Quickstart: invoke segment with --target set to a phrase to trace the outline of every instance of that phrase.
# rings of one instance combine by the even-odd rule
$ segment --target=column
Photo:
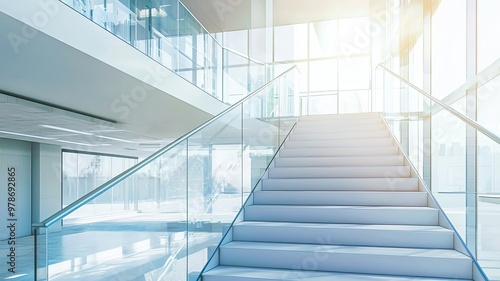
[[[61,177],[62,173],[61,168],[61,146],[37,143],[32,143],[31,148],[32,159],[31,160],[32,169],[31,173],[32,181],[32,207],[31,214],[33,223],[40,222],[44,220],[61,209],[62,205],[62,188]],[[61,228],[55,225],[53,225],[50,230],[56,230]]]

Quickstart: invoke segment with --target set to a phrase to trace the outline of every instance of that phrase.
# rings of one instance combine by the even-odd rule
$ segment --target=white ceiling
[[[113,123],[83,115],[28,101],[22,99],[0,94],[0,138],[5,138],[58,145],[68,149],[83,151],[90,151],[132,156],[147,156],[162,146],[167,144],[172,140],[166,139],[161,140],[138,134],[118,127]]]
[[[181,0],[184,4],[210,32],[216,32],[238,30],[266,27],[266,0],[241,0],[237,1],[219,0],[215,1],[197,0]],[[329,20],[333,19],[363,17],[370,15],[370,9],[385,2],[384,0],[277,0],[273,0],[273,25],[276,26]]]

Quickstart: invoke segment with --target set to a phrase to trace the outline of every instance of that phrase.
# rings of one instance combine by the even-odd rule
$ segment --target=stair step
[[[314,134],[296,134],[292,133],[290,136],[290,140],[332,140],[341,139],[364,138],[372,138],[389,137],[391,133],[387,130],[378,130],[374,131],[358,131],[350,132],[328,133],[321,133],[321,132]]]
[[[299,206],[277,205],[250,205],[245,208],[244,216],[246,221],[296,222],[317,223],[343,223],[376,224],[384,224],[393,225],[397,224],[408,225],[438,225],[438,210],[427,207],[410,207],[370,206]]]
[[[349,139],[327,140],[292,140],[285,142],[285,148],[295,148],[318,147],[333,147],[338,146],[342,147],[367,146],[389,146],[393,145],[393,140],[390,138],[376,138],[366,139],[360,138],[362,139]]]
[[[293,130],[293,134],[306,134],[327,133],[340,132],[363,131],[370,131],[385,130],[386,128],[385,124],[381,123],[376,123],[374,124],[367,124],[351,125],[347,124],[337,125],[329,125],[325,126],[317,125],[318,126],[311,125],[307,126],[301,125],[303,126],[298,126]]]
[[[375,246],[380,247],[390,247],[452,249],[454,240],[453,231],[439,226],[401,225],[370,225],[348,224],[329,224],[274,222],[252,222],[246,221],[234,225],[233,232],[233,241],[296,243],[327,245]]]
[[[329,205],[346,206],[427,206],[427,192],[377,192],[355,191],[259,191],[254,193],[254,205],[320,205],[325,206]]]
[[[251,242],[230,242],[220,248],[220,265],[286,269],[298,269],[324,271],[353,272],[359,273],[430,277],[472,279],[472,259],[454,250],[433,249],[396,248],[347,246],[319,245]]]
[[[404,165],[404,157],[401,155],[378,155],[372,156],[353,156],[309,157],[291,157],[275,158],[275,167],[310,167],[333,166],[374,166],[378,165],[383,166],[399,166]]]
[[[283,178],[287,179],[300,178],[374,178],[381,177],[385,178],[406,177],[411,177],[410,166],[374,166],[376,167],[367,166],[361,167],[353,166],[351,167],[283,167],[285,168],[277,167],[269,168],[269,178]]]
[[[310,115],[301,115],[300,117],[300,121],[317,120],[346,120],[367,119],[371,119],[380,118],[380,113],[376,112],[364,112],[362,113],[354,113],[336,114],[332,114]]]
[[[301,280],[322,281],[400,281],[460,281],[471,280],[469,279],[452,279],[434,278],[416,277],[396,276],[382,275],[360,274],[333,272],[326,272],[316,271],[276,269],[249,267],[225,266],[219,266],[203,274],[203,281],[275,281],[282,280],[297,281]]]
[[[264,179],[262,182],[262,190],[291,190],[306,190],[311,191],[315,190],[319,191],[323,190],[340,191],[342,190],[347,191],[418,191],[418,178],[324,178],[322,179]]]
[[[303,127],[330,127],[334,126],[335,127],[358,126],[382,125],[386,124],[379,118],[365,118],[361,119],[353,119],[349,120],[345,119],[329,119],[307,120],[300,120],[297,124],[296,128]]]
[[[395,146],[388,146],[386,147],[359,147],[355,148],[349,147],[338,148],[340,147],[328,148],[285,148],[281,149],[279,153],[279,157],[307,157],[342,156],[352,156],[375,155],[398,155],[398,148]]]
[[[344,124],[349,123],[354,123],[373,122],[377,122],[381,123],[382,119],[381,119],[380,115],[374,115],[368,116],[370,115],[362,116],[361,115],[355,116],[354,114],[350,116],[346,115],[328,116],[325,115],[321,116],[318,115],[314,116],[299,116],[299,124],[304,125],[302,124],[315,123],[328,122]]]

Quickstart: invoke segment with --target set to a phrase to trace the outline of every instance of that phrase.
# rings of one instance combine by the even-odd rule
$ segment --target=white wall
[[[61,146],[42,144],[16,140],[4,139],[0,138],[0,240],[8,239],[10,235],[10,231],[6,227],[11,223],[15,223],[15,237],[18,238],[32,234],[32,223],[39,222],[61,209]],[[9,217],[8,204],[9,197],[8,190],[8,185],[9,179],[8,168],[15,167],[15,206],[14,217]],[[12,218],[16,220],[8,220]]]
[[[0,138],[0,225],[1,229],[0,234],[0,240],[7,239],[10,234],[7,227],[11,222],[16,224],[16,237],[25,236],[31,234],[31,142],[3,139]],[[7,169],[10,167],[15,167],[15,202],[14,221],[7,221],[10,218],[8,210],[8,182],[9,178]]]

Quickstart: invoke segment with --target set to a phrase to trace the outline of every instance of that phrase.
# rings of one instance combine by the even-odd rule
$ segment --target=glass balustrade
[[[500,172],[500,154],[499,137],[476,122],[460,118],[461,114],[455,108],[460,107],[456,104],[447,105],[427,97],[415,86],[383,67],[377,69],[377,94],[383,105],[383,114],[396,138],[423,180],[427,185],[463,240],[491,280],[500,280],[500,239],[500,227],[497,222],[500,215],[500,183],[498,179]]]
[[[91,192],[39,224],[35,224],[35,266],[36,280],[173,280],[187,280],[201,271],[209,257],[209,247],[216,246],[242,206],[249,194],[259,181],[277,151],[298,118],[299,102],[296,68],[293,67],[211,120]],[[72,215],[88,208],[95,208],[101,197],[107,198],[113,195],[117,198],[113,203],[122,205],[115,212],[95,213],[85,216]]]
[[[266,82],[266,64],[244,56],[221,45],[197,20],[183,4],[178,0],[149,1],[111,0],[59,0],[137,49],[211,95],[228,104],[232,104],[238,101],[244,96],[254,91]]]

